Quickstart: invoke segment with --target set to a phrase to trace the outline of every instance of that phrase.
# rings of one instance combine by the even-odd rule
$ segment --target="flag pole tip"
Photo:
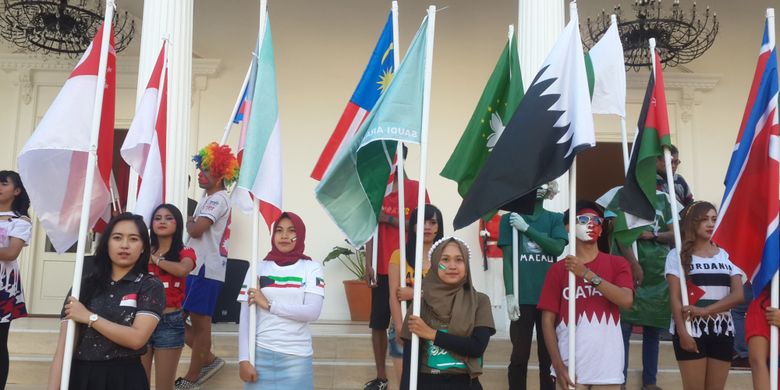
[[[766,16],[769,17],[774,17],[775,15],[775,9],[773,8],[767,8],[766,12]]]
[[[655,38],[650,38],[649,41],[649,46],[652,50],[653,49],[656,47],[656,42]]]
[[[616,24],[617,22],[617,18],[616,14],[612,14],[611,13],[610,18],[612,24]]]

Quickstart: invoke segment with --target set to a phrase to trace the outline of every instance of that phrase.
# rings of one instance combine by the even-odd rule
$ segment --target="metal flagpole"
[[[779,349],[778,344],[779,338],[777,326],[770,326],[770,388],[774,389],[778,389],[778,357]],[[771,307],[776,308],[780,307],[780,285],[778,272],[775,272],[771,283],[771,294],[770,303]],[[774,8],[767,8],[766,13],[768,36],[770,44],[774,45],[776,52],[775,29],[775,21]],[[780,155],[780,145],[774,143],[772,147],[775,149],[769,152],[774,152],[775,156]]]
[[[577,324],[576,311],[576,276],[571,270],[568,274],[568,359],[568,374],[570,379],[576,383],[576,328]],[[568,221],[569,229],[568,233],[569,247],[569,254],[576,257],[576,175],[576,155],[569,170],[569,210]]]
[[[252,276],[249,280],[249,288],[258,288],[257,277],[257,264],[259,260],[259,223],[260,215],[259,211],[260,203],[259,198],[255,196],[253,201],[252,222],[253,226],[252,247],[252,260],[250,264],[248,272]],[[249,354],[250,364],[255,365],[257,309],[258,310],[257,306],[253,308],[250,305],[249,316]],[[267,0],[261,0],[260,5],[259,42],[257,55],[259,56],[263,44],[267,21]]]
[[[674,234],[676,259],[679,273],[680,295],[681,293],[682,306],[688,306],[689,302],[685,274],[680,258],[681,238],[679,223],[679,216],[678,203],[676,200],[676,194],[671,163],[671,152],[667,146],[663,146],[667,185],[670,199],[673,222],[673,228]],[[655,64],[656,50],[655,52],[656,43],[654,38],[649,38],[649,44],[651,55],[651,62],[653,65],[653,77],[657,81],[657,70]],[[692,330],[690,320],[686,319],[685,326],[688,333],[692,335]]]
[[[427,173],[429,118],[433,51],[436,7],[432,5],[427,9],[428,22],[426,40],[425,73],[423,88],[423,98],[420,145],[421,153],[418,198],[418,205],[424,205]],[[419,361],[419,337],[413,333],[411,343],[410,382],[409,390],[417,390],[417,382]],[[422,261],[415,261],[413,308],[413,314],[419,317],[421,308]],[[417,224],[415,258],[422,259],[423,241],[424,212],[417,212]]]
[[[405,187],[403,146],[403,142],[398,142],[396,153],[396,179],[398,182],[398,210],[399,216],[398,220],[399,238],[399,252],[400,256],[399,267],[399,277],[401,289],[406,287],[406,281],[405,274],[407,261],[405,248],[406,244],[405,197]],[[392,19],[393,46],[394,64],[394,72],[396,72],[400,64],[399,34],[398,19],[398,2],[393,0],[391,9]],[[405,319],[407,312],[407,307],[406,302],[401,302],[401,316]],[[399,333],[402,329],[396,329]]]
[[[97,153],[104,92],[105,88],[109,43],[113,32],[112,23],[115,4],[113,0],[106,0],[102,39],[100,50],[98,73],[95,94],[95,103],[93,109],[88,157],[85,183],[82,199],[82,210],[80,222],[75,265],[74,270],[71,295],[79,299],[80,293],[86,245],[87,232],[89,229],[89,219],[91,204],[91,200],[97,160]],[[67,324],[66,338],[63,359],[62,370],[60,378],[60,390],[67,390],[69,385],[71,364],[74,346],[76,325],[75,321],[71,319]]]

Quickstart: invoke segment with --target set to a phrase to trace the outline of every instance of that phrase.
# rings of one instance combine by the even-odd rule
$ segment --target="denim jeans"
[[[736,306],[731,310],[731,312],[733,319],[735,331],[734,338],[734,349],[736,354],[741,358],[748,358],[748,350],[745,338],[745,320],[747,308],[753,299],[752,292],[752,286],[749,282],[743,285],[744,303]]]
[[[245,383],[244,390],[286,390],[290,389],[301,390],[309,390],[313,389],[313,363],[312,356],[307,357],[291,355],[273,351],[259,347],[256,350],[255,365],[259,379],[253,383]]]
[[[661,328],[646,326],[642,326],[643,330],[642,355],[643,366],[642,377],[642,381],[643,385],[656,384],[656,378],[658,370],[659,348],[659,337]],[[629,341],[633,324],[621,322],[623,336],[625,356],[624,367],[624,376],[627,382],[627,370],[629,363]]]

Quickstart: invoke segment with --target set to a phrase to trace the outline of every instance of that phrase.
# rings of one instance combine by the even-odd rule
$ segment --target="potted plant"
[[[371,292],[365,281],[365,259],[366,255],[364,247],[356,248],[347,243],[345,246],[335,246],[331,252],[323,260],[324,265],[336,258],[354,277],[354,279],[344,280],[343,282],[350,312],[351,321],[368,321],[370,317],[371,303]]]

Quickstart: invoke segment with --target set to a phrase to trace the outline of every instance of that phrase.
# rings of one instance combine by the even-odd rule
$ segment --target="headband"
[[[443,243],[452,239],[463,245],[467,250],[467,255],[470,260],[471,258],[471,248],[466,242],[459,238],[452,236],[444,237],[434,243],[429,250],[428,257],[431,258],[435,250]]]

